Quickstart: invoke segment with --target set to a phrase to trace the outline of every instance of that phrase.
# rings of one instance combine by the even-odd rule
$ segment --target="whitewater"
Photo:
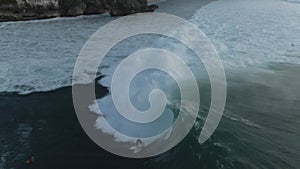
[[[209,108],[209,104],[202,107],[199,113],[196,128],[186,140],[173,151],[155,159],[152,168],[166,168],[171,165],[169,159],[186,159],[185,163],[191,168],[203,164],[202,167],[211,162],[219,168],[299,168],[299,146],[297,142],[299,138],[299,103],[300,39],[300,5],[297,0],[285,1],[270,0],[258,1],[251,1],[226,0],[213,2],[198,10],[189,21],[201,29],[213,43],[222,61],[228,81],[228,89],[227,104],[221,124],[213,137],[203,146],[199,146],[197,139],[206,113]],[[113,19],[107,15],[100,16],[84,16],[73,18],[59,18],[36,21],[13,22],[1,23],[0,30],[0,94],[13,92],[23,95],[37,92],[52,91],[62,87],[71,86],[74,66],[78,55],[83,45],[94,32]],[[210,91],[207,74],[200,60],[184,45],[175,40],[155,35],[141,35],[130,38],[114,47],[108,54],[106,58],[99,68],[99,76],[104,76],[96,83],[109,88],[112,75],[117,65],[127,56],[139,49],[150,47],[166,49],[182,57],[191,68],[197,78],[200,88],[200,95],[208,96]],[[167,118],[159,130],[166,129],[176,117],[177,102],[180,98],[175,81],[166,74],[158,71],[154,72],[145,72],[134,79],[130,88],[132,102],[137,109],[144,110],[149,109],[148,94],[152,89],[159,88],[166,92],[170,101],[166,111]],[[109,94],[105,97],[95,100],[107,114],[113,105]],[[32,128],[22,123],[16,131],[30,133]],[[101,119],[95,122],[95,127],[113,135],[112,130],[106,130],[101,123]],[[180,168],[182,160],[172,160],[173,168]],[[135,144],[135,140],[124,140],[116,135],[116,141],[127,141]],[[130,130],[123,129],[123,133],[138,135]],[[91,103],[90,110],[97,112],[95,108],[96,104]],[[186,106],[186,112],[192,112],[191,106]],[[121,129],[121,125],[112,123],[116,129]],[[200,103],[205,103],[211,101],[203,99]],[[117,116],[117,121],[122,118]],[[28,138],[24,136],[23,141]],[[140,149],[132,148],[137,151]]]
[[[77,56],[86,40],[100,27],[112,20],[107,16],[96,16],[88,17],[87,16],[75,18],[61,18],[39,21],[11,22],[5,23],[0,28],[1,35],[0,42],[1,60],[0,65],[0,92],[16,92],[20,94],[26,94],[34,92],[49,91],[62,87],[71,85],[73,69]],[[195,24],[208,36],[215,46],[220,56],[225,67],[243,67],[257,64],[280,63],[299,63],[300,34],[299,9],[299,4],[282,1],[265,1],[259,2],[251,1],[216,1],[202,8],[194,15],[190,21]],[[143,41],[143,38],[133,39],[129,42],[123,42],[129,45],[119,50],[111,52],[112,56],[108,55],[108,57],[119,58],[128,55],[133,48],[138,49],[138,44],[130,43],[137,40]],[[290,22],[285,22],[287,17]],[[182,50],[181,54],[186,51]]]

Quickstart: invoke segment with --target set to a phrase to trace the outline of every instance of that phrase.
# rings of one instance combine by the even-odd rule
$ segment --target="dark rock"
[[[59,9],[58,5],[51,2],[47,3],[44,4],[46,5],[36,4],[25,1],[23,3],[19,4],[14,0],[6,0],[6,3],[0,3],[0,21],[12,21],[25,20],[40,19],[56,17],[60,16]]]
[[[61,10],[62,16],[76,16],[84,14],[84,12],[86,9],[86,3],[82,0],[60,0],[59,3],[60,8]]]
[[[156,5],[152,5],[148,6],[147,4],[147,0],[114,0],[109,4],[111,8],[110,13],[111,16],[120,16],[129,15],[134,13],[145,12],[152,12],[159,7]]]
[[[70,7],[72,8],[68,9],[67,16],[76,16],[84,14],[85,9],[78,7],[80,6],[76,6],[74,7]]]
[[[111,10],[110,12],[111,16],[120,16],[129,15],[134,13],[141,12],[141,9],[142,7],[139,1],[137,0],[114,0],[112,4],[111,5]]]
[[[43,4],[32,1],[22,1],[22,2],[14,0],[0,0],[0,21],[14,21],[21,20],[40,19],[56,17],[61,16],[76,16],[86,14],[101,14],[106,11],[110,11],[111,16],[120,16],[129,15],[134,13],[145,12],[152,12],[159,7],[156,5],[147,6],[147,0],[68,0],[48,1],[48,3]]]
[[[61,7],[61,12],[62,16],[76,16],[84,14],[101,14],[105,12],[104,7],[105,7],[104,0],[60,0],[59,3],[60,9]]]
[[[105,12],[105,2],[102,0],[86,0],[86,11],[83,13],[88,14],[101,14]]]
[[[152,5],[146,6],[142,8],[142,12],[154,12],[157,8],[158,10],[159,6],[154,4],[155,5]]]
[[[82,1],[73,6],[69,9],[68,10],[68,16],[74,16],[83,15],[86,9],[86,3]]]

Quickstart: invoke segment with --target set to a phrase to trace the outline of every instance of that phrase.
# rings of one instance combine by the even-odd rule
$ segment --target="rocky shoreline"
[[[43,19],[57,17],[70,17],[82,15],[101,14],[109,12],[111,16],[122,16],[142,12],[152,12],[159,7],[156,5],[148,5],[147,0],[0,0],[0,22],[11,21],[31,20],[36,19]]]

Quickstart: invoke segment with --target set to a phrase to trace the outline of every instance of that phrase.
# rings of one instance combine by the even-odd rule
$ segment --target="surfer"
[[[141,139],[137,139],[136,144],[136,146],[140,148],[145,146],[143,141]]]
[[[144,142],[140,139],[137,139],[135,143],[135,146],[131,147],[130,149],[134,150],[134,153],[137,153],[141,151],[144,146],[145,148],[145,146]]]

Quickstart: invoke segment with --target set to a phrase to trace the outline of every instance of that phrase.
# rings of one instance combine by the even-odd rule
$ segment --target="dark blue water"
[[[178,146],[164,154],[150,159],[136,160],[126,159],[112,155],[96,146],[83,132],[76,118],[72,104],[70,88],[55,89],[70,85],[73,68],[77,55],[85,41],[100,27],[112,20],[109,16],[95,16],[71,18],[62,18],[40,21],[18,22],[4,23],[0,28],[0,126],[0,168],[25,168],[24,159],[33,154],[37,157],[37,168],[151,168],[211,168],[248,168],[252,169],[269,168],[287,168],[295,169],[300,168],[300,132],[300,76],[300,4],[277,1],[252,2],[246,1],[218,1],[205,6],[196,13],[191,21],[200,27],[212,41],[216,47],[224,65],[227,78],[228,88],[227,100],[224,115],[216,131],[208,141],[201,146],[197,141],[203,121],[209,108],[210,96],[210,86],[203,77],[200,87],[202,105],[199,114],[198,122],[188,136]],[[142,44],[153,43],[149,37],[137,37],[122,44],[110,53],[111,62],[99,72],[105,75],[111,75],[109,64],[113,65],[114,61],[122,58],[133,48],[137,48]],[[104,88],[99,89],[101,98],[106,93]],[[28,95],[11,94],[5,92],[16,92]],[[50,91],[45,93],[34,93],[42,91]],[[144,43],[137,43],[138,39]]]

